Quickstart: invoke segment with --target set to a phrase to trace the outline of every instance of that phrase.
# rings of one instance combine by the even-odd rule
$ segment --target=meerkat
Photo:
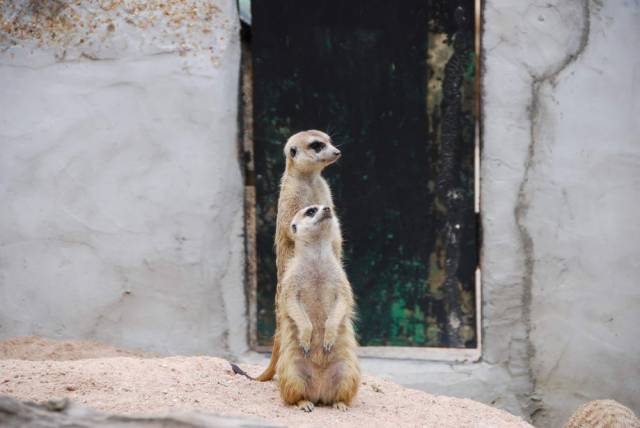
[[[303,207],[314,204],[326,205],[333,209],[333,201],[330,187],[321,174],[322,170],[336,161],[340,158],[341,152],[333,145],[330,137],[325,133],[314,129],[293,134],[287,141],[284,148],[284,155],[286,159],[286,167],[281,179],[280,192],[278,203],[275,238],[277,281],[275,302],[276,324],[271,357],[269,367],[255,379],[261,381],[267,381],[273,378],[280,352],[279,321],[278,313],[280,309],[278,305],[278,297],[280,293],[280,281],[288,263],[294,253],[294,240],[291,235],[289,226],[294,215]],[[339,223],[332,245],[338,260],[342,260],[342,239]]]
[[[331,207],[326,205],[313,205],[300,210],[294,217],[289,228],[295,240],[294,255],[288,263],[282,279],[278,303],[280,310],[280,356],[276,368],[281,396],[286,403],[296,405],[302,410],[309,412],[319,403],[331,405],[344,412],[357,392],[360,381],[360,371],[356,353],[357,344],[353,327],[354,301],[352,290],[342,265],[332,245],[339,235],[339,225]]]
[[[563,428],[640,428],[640,421],[633,412],[632,410],[613,400],[595,400],[587,403],[578,408]]]

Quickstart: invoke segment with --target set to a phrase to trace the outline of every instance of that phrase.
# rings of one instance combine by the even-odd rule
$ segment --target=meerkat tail
[[[263,382],[272,380],[276,372],[276,368],[279,357],[280,349],[280,341],[277,333],[274,337],[271,358],[269,364],[267,368],[264,372],[254,379]]]
[[[246,377],[251,380],[255,380],[255,379],[235,364],[230,362],[230,365],[234,373],[234,374],[238,374]]]

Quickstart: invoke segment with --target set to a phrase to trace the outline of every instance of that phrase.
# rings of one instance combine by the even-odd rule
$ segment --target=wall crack
[[[536,352],[530,339],[531,327],[531,308],[533,276],[535,266],[534,243],[531,234],[526,225],[526,219],[530,206],[530,201],[527,194],[527,187],[532,169],[535,163],[537,140],[537,127],[540,119],[541,89],[547,82],[554,88],[561,73],[577,60],[583,53],[588,45],[590,32],[590,0],[584,0],[582,11],[582,27],[578,47],[573,51],[568,53],[558,65],[539,75],[531,74],[532,79],[531,90],[531,100],[528,107],[530,127],[530,137],[524,169],[523,178],[519,186],[514,214],[524,259],[523,266],[523,295],[522,300],[523,316],[526,332],[526,341],[529,378],[531,391],[529,397],[529,413],[532,418],[539,413],[544,411],[544,403],[535,399],[536,382],[530,363]]]

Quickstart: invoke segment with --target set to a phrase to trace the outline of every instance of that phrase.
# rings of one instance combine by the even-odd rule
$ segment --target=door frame
[[[239,157],[243,166],[245,230],[245,285],[248,323],[247,336],[249,347],[252,351],[263,353],[271,352],[271,346],[258,345],[257,286],[256,215],[256,198],[253,127],[253,72],[250,42],[251,36],[250,28],[243,22],[241,32],[240,103],[241,109],[239,113],[240,131]],[[359,346],[357,352],[359,357],[371,358],[404,359],[450,362],[478,362],[482,356],[482,274],[479,262],[475,272],[475,295],[477,344],[475,348],[417,347],[387,346]],[[480,215],[480,185],[481,125],[482,121],[480,75],[481,63],[481,48],[482,0],[475,0],[475,20],[476,88],[475,102],[476,116],[474,159],[474,209],[478,219]],[[478,227],[481,235],[481,222],[478,220]]]

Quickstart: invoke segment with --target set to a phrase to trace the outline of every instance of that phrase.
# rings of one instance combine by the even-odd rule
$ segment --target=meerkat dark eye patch
[[[290,149],[290,154],[292,159],[293,158],[295,157],[297,153],[297,149],[294,147]]]
[[[312,217],[317,212],[317,208],[314,207],[307,209],[304,215],[310,217]]]
[[[297,228],[296,224],[294,224],[290,227],[292,228],[292,232],[295,234],[297,232]]]
[[[325,145],[326,144],[318,141],[313,141],[313,142],[309,144],[309,148],[313,150],[317,153],[318,153],[324,149]]]

